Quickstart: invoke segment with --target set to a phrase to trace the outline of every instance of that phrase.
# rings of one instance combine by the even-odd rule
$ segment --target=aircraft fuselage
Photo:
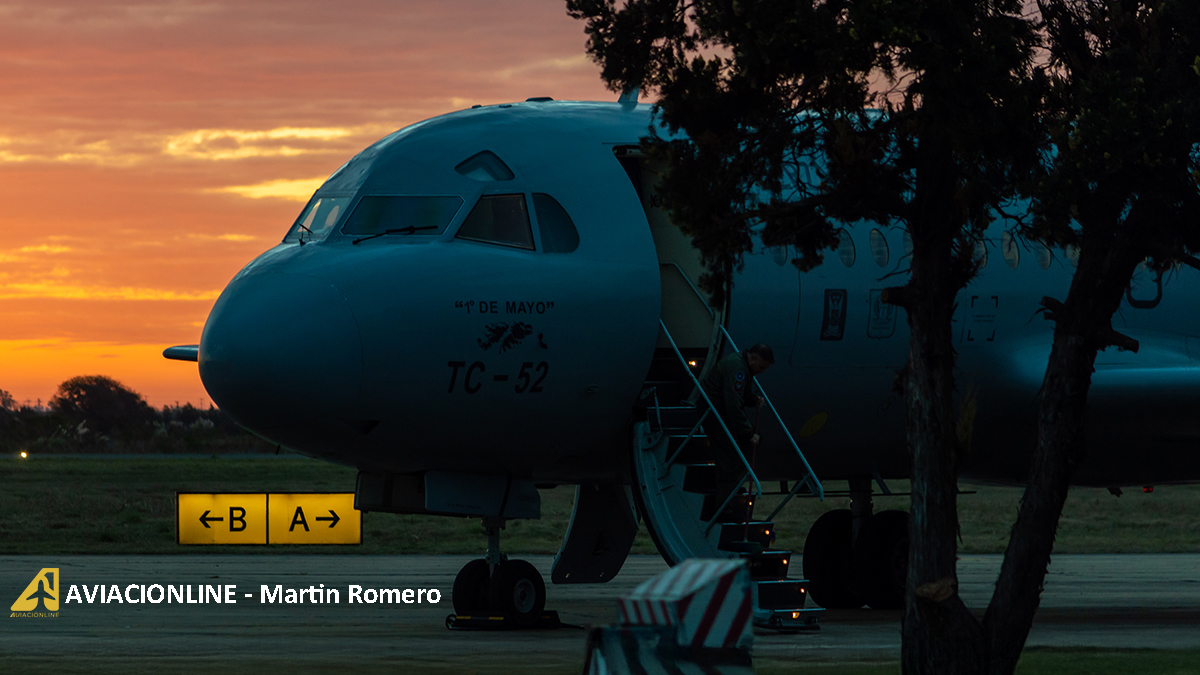
[[[663,298],[661,248],[650,232],[651,198],[634,184],[613,149],[636,146],[650,123],[649,106],[542,101],[464,110],[413,125],[381,140],[351,160],[322,186],[285,239],[244,268],[222,293],[207,321],[199,347],[200,374],[215,403],[248,429],[291,450],[372,471],[402,474],[434,470],[514,476],[541,483],[568,484],[629,481],[630,424],[659,340],[659,319],[679,297]],[[738,344],[771,343],[778,362],[759,379],[793,432],[815,413],[829,414],[823,430],[802,440],[802,449],[821,480],[866,476],[903,477],[908,471],[903,407],[892,383],[909,350],[903,311],[878,303],[878,290],[903,283],[906,255],[903,231],[860,222],[845,229],[849,241],[811,272],[798,273],[789,249],[755,246],[720,317]],[[1139,353],[1102,353],[1097,362],[1088,421],[1090,456],[1075,478],[1080,484],[1129,485],[1200,480],[1200,416],[1188,414],[1199,393],[1200,273],[1182,268],[1156,284],[1148,273],[1137,279],[1113,326],[1141,341]],[[1036,314],[1041,296],[1064,297],[1073,267],[1065,253],[1010,239],[999,221],[987,235],[988,264],[960,297],[954,326],[961,392],[974,392],[978,412],[966,477],[1002,483],[1020,482],[1033,446],[1036,397],[1049,350],[1053,326]],[[368,203],[409,211],[430,225],[382,234],[351,223]],[[779,431],[764,422],[760,460],[764,479],[794,475],[794,463]],[[547,196],[568,215],[579,244],[568,252],[552,240],[561,223]],[[526,212],[529,232],[513,234],[505,223]]]

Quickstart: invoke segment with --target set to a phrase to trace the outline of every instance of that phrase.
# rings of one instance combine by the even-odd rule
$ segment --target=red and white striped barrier
[[[584,675],[668,675],[682,673],[701,675],[752,675],[750,648],[753,639],[751,582],[748,569],[742,560],[692,560],[685,562],[645,582],[619,600],[620,627],[592,629],[589,634]]]
[[[752,604],[750,575],[746,566],[741,560],[708,560],[692,559],[646,581],[620,600],[620,620],[625,625],[676,625],[677,644],[682,647],[696,649],[748,648],[752,640]]]

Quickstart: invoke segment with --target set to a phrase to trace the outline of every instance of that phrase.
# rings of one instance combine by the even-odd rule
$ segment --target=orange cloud
[[[209,189],[208,192],[227,192],[254,199],[271,198],[279,198],[294,201],[306,202],[326,179],[324,177],[310,179],[292,180],[280,179],[267,181],[251,185],[231,186]]]
[[[583,25],[567,17],[562,3],[533,0],[486,3],[475,0],[358,0],[349,4],[315,0],[207,1],[203,3],[132,3],[114,0],[17,0],[0,6],[0,216],[0,386],[21,398],[48,398],[62,379],[81,374],[109,374],[146,395],[156,404],[204,397],[193,365],[161,359],[163,346],[195,343],[216,295],[241,267],[281,238],[321,180],[372,141],[405,125],[456,109],[545,95],[561,99],[613,99],[584,55]]]

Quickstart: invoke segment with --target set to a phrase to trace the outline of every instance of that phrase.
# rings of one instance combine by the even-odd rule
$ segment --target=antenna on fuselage
[[[619,98],[618,102],[623,108],[631,109],[637,105],[640,92],[640,87],[632,87],[624,91]]]

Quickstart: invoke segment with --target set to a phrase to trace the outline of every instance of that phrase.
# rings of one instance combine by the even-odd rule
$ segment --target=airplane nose
[[[262,273],[241,278],[230,285],[215,304],[202,333],[198,361],[201,380],[215,403],[240,424],[270,439],[291,446],[288,440],[302,438],[306,428],[351,404],[358,396],[362,373],[362,347],[355,317],[341,293],[332,285],[314,277],[295,274]]]

